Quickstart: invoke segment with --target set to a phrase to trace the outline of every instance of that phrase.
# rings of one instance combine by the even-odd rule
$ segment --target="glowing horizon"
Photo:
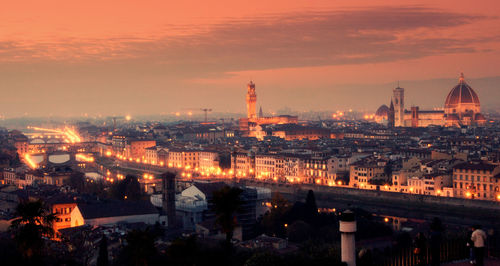
[[[62,114],[70,116],[121,115],[132,117],[148,114],[173,114],[209,108],[217,112],[245,113],[246,83],[255,80],[258,97],[257,108],[261,105],[266,113],[287,107],[297,110],[338,110],[355,109],[373,111],[380,105],[389,103],[392,89],[398,80],[405,89],[409,103],[426,108],[441,107],[449,90],[456,85],[460,72],[464,72],[467,80],[478,94],[484,107],[498,109],[500,96],[500,27],[500,4],[496,1],[464,2],[450,1],[393,1],[294,1],[255,1],[249,6],[236,1],[217,0],[209,2],[185,1],[178,3],[163,1],[87,1],[83,4],[51,0],[4,4],[0,13],[2,19],[0,41],[0,87],[3,93],[0,102],[0,117],[47,116]]]

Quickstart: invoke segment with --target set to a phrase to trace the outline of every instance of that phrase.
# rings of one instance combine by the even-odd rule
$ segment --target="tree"
[[[79,192],[83,192],[85,188],[85,174],[81,172],[77,171],[74,171],[67,180],[67,185],[68,185]]]
[[[35,201],[27,201],[19,203],[16,209],[16,214],[18,218],[12,221],[10,228],[13,232],[15,236],[15,240],[19,250],[25,259],[32,260],[40,257],[44,245],[44,241],[43,237],[53,237],[55,233],[52,226],[56,218],[40,199]]]
[[[124,265],[145,266],[153,264],[153,261],[156,259],[157,251],[155,244],[156,235],[148,229],[144,230],[133,230],[127,233],[126,240],[127,244],[122,250],[119,258],[117,264],[120,265]]]
[[[221,189],[213,193],[213,206],[216,216],[216,222],[221,226],[222,230],[226,235],[226,243],[230,245],[233,235],[235,227],[237,226],[236,213],[240,208],[242,204],[240,197],[243,191],[236,187],[232,187],[226,186]]]
[[[139,182],[138,181],[136,176],[131,175],[127,175],[124,179],[117,183],[111,188],[111,192],[112,196],[113,197],[120,200],[138,200],[140,199],[142,195]]]
[[[108,258],[108,249],[107,238],[104,234],[99,245],[99,251],[97,261],[97,266],[105,266],[109,265]]]
[[[265,214],[262,218],[261,224],[265,233],[272,236],[277,235],[275,236],[283,237],[286,235],[286,231],[284,225],[290,222],[287,218],[287,214],[290,209],[290,203],[279,193],[275,193],[271,200],[271,206],[270,211]]]
[[[253,254],[250,258],[245,261],[244,266],[270,266],[285,265],[282,260],[278,255],[270,253],[264,252],[260,253],[257,253]]]
[[[305,241],[311,238],[312,233],[312,229],[310,225],[301,220],[293,222],[291,225],[288,226],[288,236],[289,240],[293,242],[300,243]]]
[[[305,218],[307,222],[312,223],[317,215],[318,214],[318,210],[314,194],[315,193],[311,190],[309,190],[306,198],[305,207]]]

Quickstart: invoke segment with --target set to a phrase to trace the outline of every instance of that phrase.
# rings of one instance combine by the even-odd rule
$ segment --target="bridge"
[[[81,168],[85,168],[89,163],[94,163],[94,158],[92,154],[88,153],[80,153],[72,151],[55,151],[51,152],[47,152],[28,154],[23,158],[27,163],[30,167],[35,169],[40,167],[44,167],[52,165],[75,165]]]

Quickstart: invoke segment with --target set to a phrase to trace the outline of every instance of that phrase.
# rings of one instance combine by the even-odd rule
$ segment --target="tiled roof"
[[[127,216],[134,215],[155,214],[159,213],[157,209],[152,204],[150,201],[115,201],[113,202],[109,202],[89,204],[78,204],[78,208],[79,208],[82,215],[85,219],[91,219],[109,217]]]

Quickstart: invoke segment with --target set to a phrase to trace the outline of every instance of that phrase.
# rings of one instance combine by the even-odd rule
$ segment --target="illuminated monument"
[[[251,80],[247,87],[246,104],[247,102],[247,116],[249,119],[253,119],[256,118],[256,106],[257,96],[255,90],[255,85]]]
[[[387,122],[389,126],[402,127],[426,127],[431,125],[444,126],[482,126],[486,123],[486,119],[480,112],[480,103],[479,98],[475,91],[466,83],[462,73],[458,84],[451,89],[445,101],[444,110],[420,110],[418,106],[414,106],[409,110],[405,110],[404,99],[404,89],[399,86],[393,90],[393,95],[390,108],[384,105],[380,107],[375,115],[375,121],[382,123]]]
[[[480,103],[479,98],[475,91],[465,82],[463,73],[462,73],[458,84],[453,88],[448,95],[445,102],[444,111],[445,124],[449,126],[466,125],[484,125],[486,121],[485,117],[480,112]]]
[[[298,124],[298,117],[296,116],[284,115],[267,117],[262,114],[262,107],[257,117],[256,108],[257,98],[255,82],[254,84],[251,80],[247,87],[246,103],[247,107],[247,118],[239,118],[239,126],[240,130],[244,136],[252,137],[256,137],[262,139],[265,134],[262,131],[262,125],[283,124]]]

